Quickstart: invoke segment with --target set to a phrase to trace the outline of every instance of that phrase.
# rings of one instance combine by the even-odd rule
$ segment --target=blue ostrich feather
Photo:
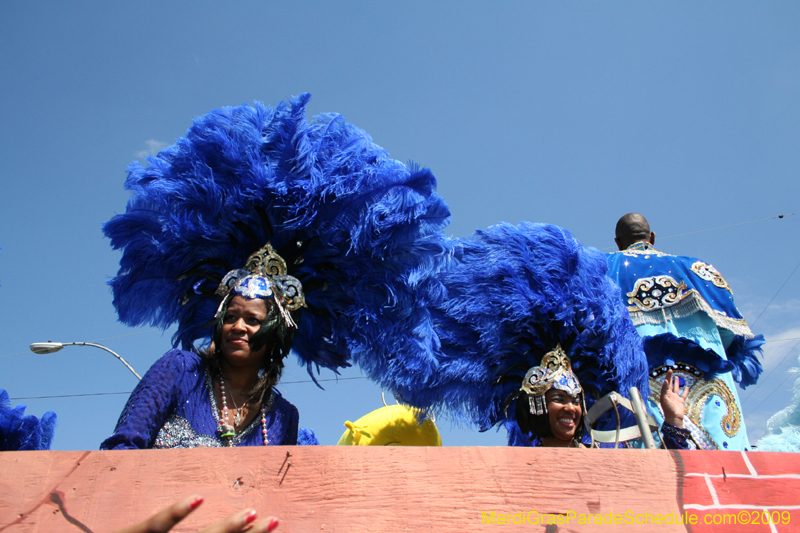
[[[570,357],[574,371],[587,393],[587,403],[615,389],[626,395],[630,386],[637,386],[645,396],[648,392],[646,361],[639,338],[619,297],[616,285],[607,278],[605,258],[598,250],[584,248],[568,231],[553,225],[522,223],[517,227],[503,223],[475,233],[470,239],[458,240],[460,259],[441,277],[448,294],[444,302],[434,308],[435,331],[441,344],[437,354],[438,368],[427,376],[420,372],[417,380],[397,383],[396,389],[405,401],[420,406],[435,406],[446,410],[457,419],[469,421],[484,429],[514,418],[514,408],[502,409],[503,401],[518,390],[527,369],[540,363],[542,356],[560,344]]]
[[[314,430],[309,428],[299,428],[298,433],[298,438],[297,445],[321,445],[316,435]]]
[[[759,357],[763,357],[762,347],[766,342],[763,336],[759,334],[751,338],[741,335],[737,335],[726,350],[726,355],[733,364],[732,375],[733,379],[744,389],[749,386],[755,384],[763,370]]]
[[[644,336],[643,341],[644,350],[647,357],[649,370],[664,365],[671,366],[679,362],[692,365],[704,373],[704,379],[709,380],[715,379],[719,374],[730,372],[734,369],[734,363],[721,357],[711,349],[705,349],[690,339],[676,336],[670,333],[664,333],[654,336]]]
[[[213,334],[208,323],[220,300],[208,296],[228,269],[242,267],[248,256],[269,241],[288,261],[289,273],[303,282],[308,308],[302,312],[292,347],[312,376],[321,367],[335,370],[357,362],[376,380],[404,354],[423,365],[432,365],[435,340],[428,306],[441,300],[445,292],[434,274],[451,260],[453,248],[441,231],[450,220],[449,208],[435,191],[436,181],[431,171],[395,161],[365,133],[336,114],[324,114],[308,122],[304,110],[310,96],[305,93],[273,108],[258,104],[221,108],[198,118],[182,138],[147,161],[146,167],[133,162],[125,185],[132,193],[126,212],[113,217],[103,228],[113,247],[122,250],[119,273],[110,282],[119,319],[130,326],[149,324],[164,328],[177,324],[173,344],[187,350],[207,343]]]
[[[12,409],[8,392],[0,388],[0,451],[39,450],[46,450],[50,449],[57,419],[56,414],[51,411],[45,412],[41,419],[31,415],[24,415],[25,405],[19,405]]]

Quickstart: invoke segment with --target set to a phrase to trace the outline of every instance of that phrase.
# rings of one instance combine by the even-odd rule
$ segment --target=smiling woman
[[[572,371],[570,359],[558,345],[543,357],[541,364],[528,370],[519,390],[507,398],[506,404],[516,401],[516,420],[520,430],[539,446],[548,447],[585,447],[583,440],[585,403],[584,392],[577,377]],[[684,449],[688,447],[689,431],[683,428],[683,420],[685,413],[685,401],[689,390],[687,386],[680,394],[680,381],[670,370],[665,378],[660,397],[660,402],[666,419],[662,429],[664,446],[671,449]]]
[[[553,389],[546,393],[545,398],[552,437],[545,437],[543,440],[545,446],[555,447],[565,445],[561,443],[569,443],[575,438],[583,419],[583,409],[579,398],[573,398],[563,391]]]

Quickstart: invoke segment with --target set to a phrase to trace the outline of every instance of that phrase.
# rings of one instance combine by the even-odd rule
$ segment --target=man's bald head
[[[641,214],[635,213],[628,213],[619,219],[616,226],[615,234],[616,236],[615,241],[620,251],[624,250],[636,243],[642,241],[654,244],[655,238],[655,233],[650,231],[650,227],[646,219]]]

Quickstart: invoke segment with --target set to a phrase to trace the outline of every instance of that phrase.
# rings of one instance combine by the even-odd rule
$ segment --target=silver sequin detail
[[[172,413],[168,418],[156,437],[153,447],[155,449],[192,448],[201,447],[222,447],[227,445],[219,437],[199,434],[191,426],[188,420]]]

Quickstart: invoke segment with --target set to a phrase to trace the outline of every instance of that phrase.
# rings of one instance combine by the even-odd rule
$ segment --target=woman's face
[[[574,398],[564,391],[554,389],[546,391],[545,398],[546,404],[551,430],[555,439],[569,443],[575,437],[582,414],[582,409],[580,401],[580,397]]]
[[[222,346],[220,347],[226,363],[235,367],[261,367],[262,358],[266,350],[266,346],[256,351],[251,350],[251,341],[260,328],[267,315],[267,308],[264,299],[246,299],[237,295],[230,302],[223,318],[221,337]]]

